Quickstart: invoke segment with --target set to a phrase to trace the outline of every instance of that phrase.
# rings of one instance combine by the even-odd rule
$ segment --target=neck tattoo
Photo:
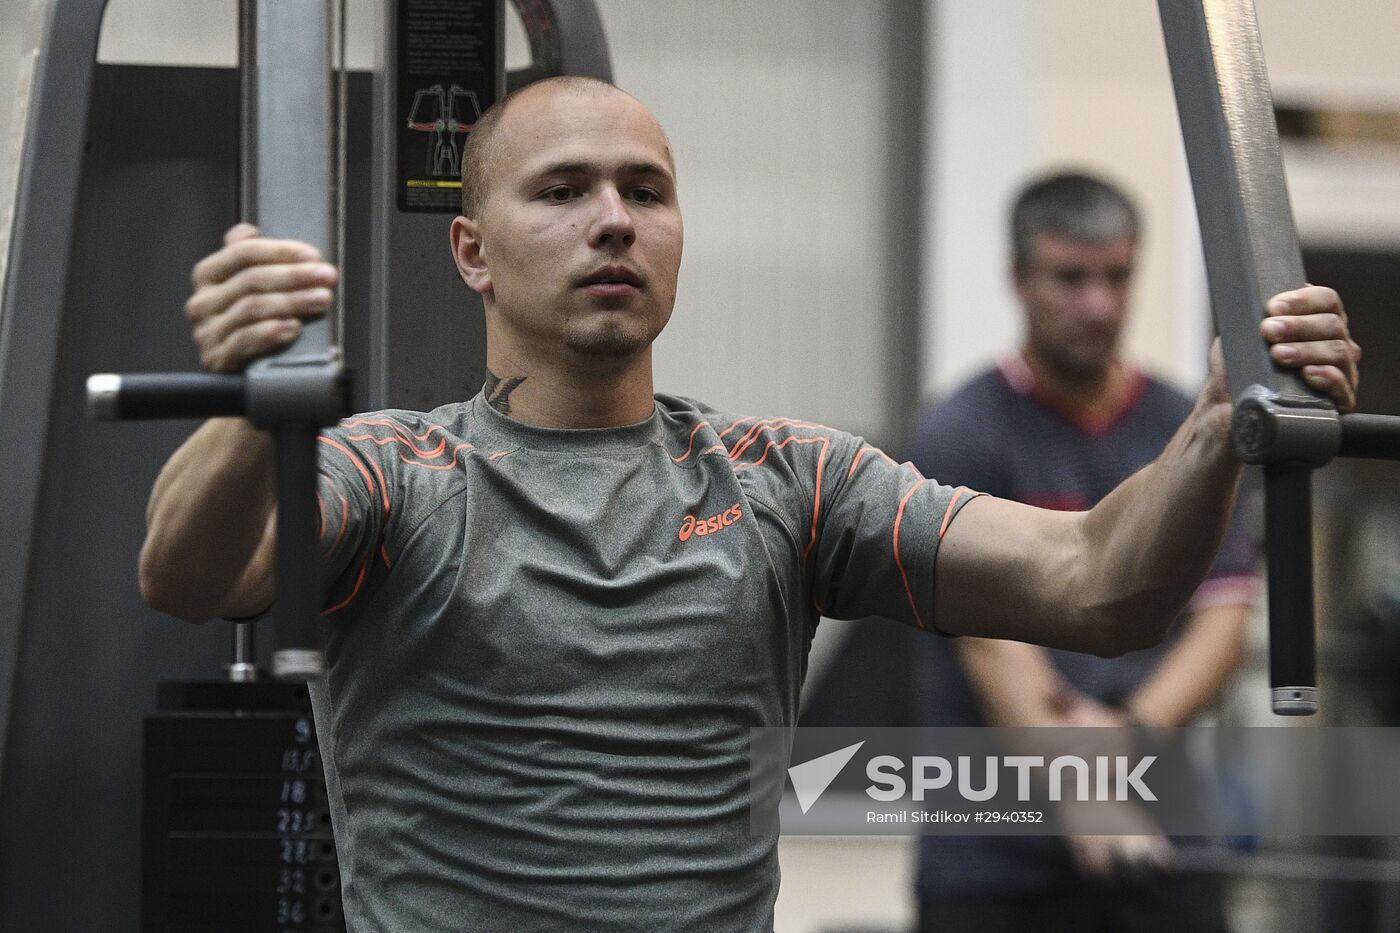
[[[502,379],[488,370],[484,394],[488,403],[500,413],[509,415],[511,411],[509,395],[527,378],[523,376],[516,376]]]

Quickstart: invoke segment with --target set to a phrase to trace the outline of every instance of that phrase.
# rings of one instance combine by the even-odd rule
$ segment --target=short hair
[[[487,110],[476,123],[463,148],[461,164],[462,198],[461,210],[464,217],[476,219],[485,201],[489,186],[488,169],[495,134],[509,106],[522,94],[545,87],[556,87],[581,93],[618,89],[609,82],[597,78],[582,76],[555,76],[525,85],[512,91]]]
[[[1034,263],[1036,239],[1040,234],[1048,233],[1083,242],[1099,242],[1123,235],[1136,237],[1140,230],[1139,214],[1133,203],[1121,189],[1103,179],[1081,172],[1060,172],[1035,178],[1023,187],[1013,203],[1010,219],[1014,271],[1021,274]]]

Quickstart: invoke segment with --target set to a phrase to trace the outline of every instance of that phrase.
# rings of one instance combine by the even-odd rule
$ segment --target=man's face
[[[513,352],[548,360],[567,350],[589,357],[625,357],[646,349],[668,321],[674,303],[683,236],[671,151],[659,124],[641,104],[621,92],[563,90],[529,92],[514,100],[495,133],[487,172],[488,188],[477,220],[468,224],[476,239],[454,234],[458,262],[469,285],[484,295],[488,311],[488,334]]]
[[[1027,344],[1034,355],[1064,378],[1077,380],[1102,375],[1115,355],[1126,312],[1126,302],[1136,250],[1135,238],[1127,234],[1100,241],[1078,241],[1051,234],[1040,234],[1036,238],[1032,264],[1016,275],[1016,288],[1027,317]]]

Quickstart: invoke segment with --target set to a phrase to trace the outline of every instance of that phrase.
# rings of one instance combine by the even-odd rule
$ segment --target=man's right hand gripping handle
[[[317,249],[300,242],[259,238],[255,227],[241,223],[226,232],[224,247],[195,265],[192,278],[195,291],[185,305],[203,366],[211,372],[242,372],[254,359],[282,349],[296,339],[303,319],[318,316],[328,309],[337,275],[335,267],[321,261]]]
[[[140,575],[143,596],[154,608],[191,621],[221,616],[234,618],[256,614],[271,605],[274,589],[275,487],[270,437],[241,418],[210,419],[171,456],[154,485],[147,511],[147,537],[141,554]],[[239,373],[257,358],[281,350],[297,338],[303,320],[326,312],[338,273],[308,244],[259,238],[253,226],[240,223],[226,233],[223,247],[197,264],[192,275],[195,290],[185,307],[204,368],[212,372]]]

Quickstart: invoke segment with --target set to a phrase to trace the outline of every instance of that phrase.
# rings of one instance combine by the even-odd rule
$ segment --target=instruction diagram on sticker
[[[460,162],[462,146],[482,115],[477,92],[466,89],[455,83],[446,88],[440,83],[416,89],[407,122],[408,129],[426,134],[427,138],[425,175],[435,178],[456,178],[460,173]]]

